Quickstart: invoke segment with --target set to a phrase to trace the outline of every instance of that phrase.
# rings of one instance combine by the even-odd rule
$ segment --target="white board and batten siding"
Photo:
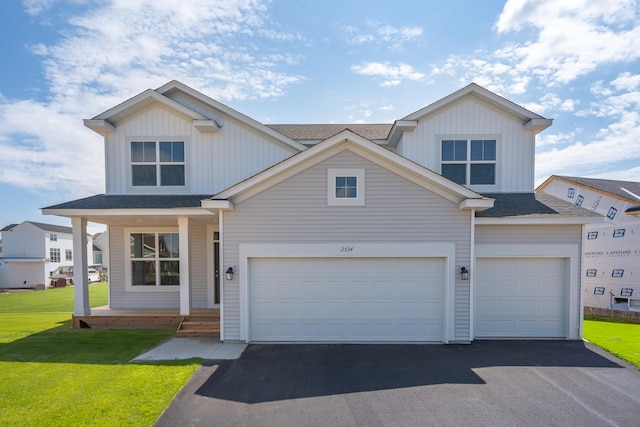
[[[581,335],[580,249],[581,245],[581,227],[530,225],[532,226],[477,225],[476,230],[474,301],[474,338],[556,338],[579,339]]]
[[[107,134],[105,141],[106,173],[106,194],[116,194],[149,193],[149,188],[138,188],[130,186],[130,163],[129,142],[133,139],[147,140],[157,138],[185,141],[186,184],[184,188],[154,188],[152,193],[214,194],[263,170],[295,154],[296,150],[231,119],[224,120],[224,126],[216,132],[201,132],[192,125],[191,120],[168,108],[157,105],[152,105],[124,121],[117,123],[116,132]]]
[[[498,109],[475,97],[466,97],[445,108],[419,120],[417,127],[411,132],[405,132],[396,149],[397,153],[436,172],[440,172],[440,140],[456,138],[484,138],[497,140],[497,168],[496,173],[497,181],[495,186],[487,186],[478,190],[493,192],[530,192],[534,185],[535,134],[525,131],[521,120]]]
[[[351,248],[367,247],[365,254],[349,253],[351,258],[403,258],[404,249],[417,245],[432,245],[438,249],[417,258],[448,258],[448,269],[445,275],[449,283],[450,320],[448,339],[469,341],[469,282],[455,281],[454,265],[470,265],[470,232],[471,220],[469,211],[460,211],[456,204],[389,171],[347,150],[337,154],[237,204],[233,211],[224,212],[223,224],[224,254],[224,267],[233,266],[237,273],[232,281],[224,281],[223,298],[225,318],[224,340],[245,340],[247,331],[242,329],[241,322],[250,322],[249,317],[243,318],[249,309],[250,295],[242,295],[242,282],[247,283],[247,294],[252,293],[248,277],[253,273],[249,269],[253,258],[274,258],[274,253],[257,256],[249,250],[257,245],[282,245],[290,250],[282,257],[300,257],[295,248],[332,246],[338,250],[342,247]],[[365,169],[366,183],[365,206],[358,207],[327,206],[327,172],[328,168]],[[323,248],[319,252],[308,254],[309,258],[328,258]],[[381,251],[391,247],[395,249],[378,255],[371,248]],[[402,277],[404,271],[399,271],[398,276]],[[246,249],[244,254],[240,253],[242,247]],[[346,265],[348,271],[354,265]]]

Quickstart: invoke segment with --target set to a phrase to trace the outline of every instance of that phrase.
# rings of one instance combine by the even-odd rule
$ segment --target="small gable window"
[[[494,139],[445,139],[441,141],[441,171],[443,176],[461,185],[496,185],[496,177],[497,141]]]
[[[185,186],[185,145],[184,141],[131,141],[130,145],[131,163],[131,182],[132,186],[160,186],[164,187],[173,186]]]
[[[328,196],[328,205],[333,206],[364,206],[364,199],[365,177],[364,169],[328,169],[328,184],[327,188]]]

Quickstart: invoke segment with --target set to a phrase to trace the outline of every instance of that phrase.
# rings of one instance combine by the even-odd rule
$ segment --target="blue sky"
[[[120,0],[95,2],[86,0],[27,0],[0,2],[0,47],[3,59],[0,77],[0,226],[31,220],[68,225],[68,220],[40,215],[40,207],[104,192],[102,137],[83,127],[82,122],[148,88],[156,88],[174,78],[264,123],[386,123],[401,118],[473,81],[554,121],[554,125],[538,136],[536,174],[537,183],[554,174],[640,181],[640,8],[635,1],[565,0],[466,0],[436,1],[260,0]]]

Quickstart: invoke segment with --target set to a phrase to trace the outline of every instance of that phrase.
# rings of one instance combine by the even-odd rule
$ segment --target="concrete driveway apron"
[[[157,422],[157,426],[456,426],[462,425],[485,426],[640,426],[640,372],[634,367],[587,343],[572,341],[477,341],[469,345],[362,345],[340,344],[314,345],[249,345],[238,360],[208,360],[174,400]]]

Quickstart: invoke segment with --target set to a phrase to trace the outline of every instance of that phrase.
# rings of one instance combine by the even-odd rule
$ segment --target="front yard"
[[[72,425],[147,426],[152,425],[183,385],[188,381],[199,365],[200,360],[138,364],[127,364],[129,360],[173,335],[174,330],[71,330],[71,315],[73,308],[73,287],[42,291],[0,294],[0,408],[0,424],[15,426],[67,426]],[[90,299],[93,306],[105,305],[107,301],[107,284],[90,285]]]
[[[200,360],[137,364],[128,364],[129,360],[173,335],[174,330],[71,330],[71,315],[73,308],[73,287],[41,291],[0,294],[0,424],[15,426],[64,426],[75,425],[90,426],[149,426],[153,424],[176,394],[198,368]],[[584,320],[584,338],[640,368],[640,325],[590,320]],[[107,284],[90,285],[90,300],[93,307],[107,304]]]
[[[589,341],[624,360],[640,368],[640,324],[628,323],[619,323],[610,321],[598,320],[584,320],[584,338]]]

